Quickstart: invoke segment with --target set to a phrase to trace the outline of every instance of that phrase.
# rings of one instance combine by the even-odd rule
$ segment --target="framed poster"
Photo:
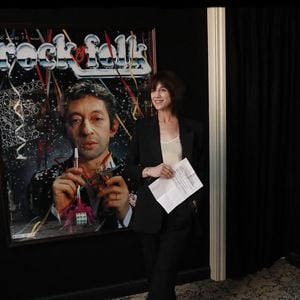
[[[64,97],[66,90],[78,82],[87,81],[100,85],[113,96],[119,128],[110,142],[109,147],[115,158],[121,162],[124,158],[135,120],[150,113],[150,103],[142,100],[142,91],[150,75],[156,68],[155,29],[151,28],[132,30],[105,30],[97,28],[90,29],[44,28],[1,28],[0,33],[0,124],[1,155],[3,164],[3,176],[5,183],[5,194],[3,198],[9,231],[9,239],[13,245],[28,241],[45,240],[60,237],[67,237],[108,231],[97,222],[92,224],[86,220],[82,221],[78,212],[71,223],[62,222],[56,215],[52,205],[48,205],[46,210],[36,210],[34,203],[47,201],[47,194],[42,194],[38,199],[32,198],[32,180],[38,178],[54,166],[59,166],[74,155],[74,151],[69,142],[62,119],[64,108]],[[41,177],[41,181],[44,185],[50,177]],[[119,230],[118,226],[112,230]]]

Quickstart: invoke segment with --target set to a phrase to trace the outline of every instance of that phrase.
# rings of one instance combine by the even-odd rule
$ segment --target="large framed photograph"
[[[131,136],[135,120],[151,113],[150,101],[143,99],[143,89],[149,77],[156,69],[155,28],[104,30],[100,28],[84,29],[52,28],[0,28],[0,121],[1,155],[3,167],[1,171],[5,186],[4,204],[9,232],[9,241],[14,245],[29,241],[41,241],[59,237],[67,237],[122,229],[130,226],[130,214],[126,224],[105,225],[106,214],[100,218],[95,212],[96,208],[82,201],[85,191],[79,188],[71,210],[65,211],[62,217],[52,200],[53,192],[52,187],[54,179],[68,167],[75,167],[79,154],[70,141],[65,124],[65,99],[66,91],[71,90],[74,85],[86,82],[104,89],[111,97],[115,110],[114,115],[118,126],[109,139],[109,149],[113,156],[113,164],[108,171],[98,166],[97,177],[92,178],[97,184],[116,169],[119,173],[126,154],[127,146]],[[129,198],[134,206],[134,192]],[[111,212],[107,212],[108,218],[112,219]],[[67,166],[66,162],[72,162],[73,166]],[[69,122],[78,122],[74,118]]]

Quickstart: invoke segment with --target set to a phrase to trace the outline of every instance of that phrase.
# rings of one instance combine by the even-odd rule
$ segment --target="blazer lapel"
[[[149,143],[150,150],[151,154],[151,158],[154,164],[159,164],[163,162],[162,154],[161,149],[160,138],[159,125],[158,121],[158,117],[157,115],[152,118],[148,124],[148,131],[143,138],[148,139]]]
[[[186,157],[191,163],[192,159],[192,155],[194,139],[194,132],[189,128],[184,120],[180,119],[179,118],[180,137],[181,142],[182,146],[182,158],[184,158]]]
[[[147,125],[147,132],[145,132],[145,139],[148,139],[149,143],[148,145],[151,149],[151,158],[154,164],[158,164],[163,162],[162,154],[161,149],[158,117],[154,116]],[[183,119],[179,118],[179,122],[180,138],[182,146],[182,157],[185,158],[185,157],[190,161],[192,161],[192,157],[194,138],[194,134],[193,130],[189,127],[187,122]]]

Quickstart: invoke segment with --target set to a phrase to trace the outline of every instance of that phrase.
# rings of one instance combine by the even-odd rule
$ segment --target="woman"
[[[199,198],[201,192],[195,193],[168,214],[154,198],[148,186],[152,182],[159,177],[170,179],[173,175],[172,165],[186,157],[202,181],[203,164],[205,159],[203,151],[203,130],[200,123],[179,116],[180,106],[182,102],[184,89],[182,84],[175,74],[169,71],[162,71],[152,76],[149,81],[149,87],[152,104],[156,111],[155,116],[138,120],[132,140],[129,146],[125,169],[126,175],[138,185],[138,197],[136,202],[135,217],[133,227],[136,232],[140,233],[148,279],[150,284],[148,298],[152,300],[166,299],[176,299],[175,290],[177,267],[192,227],[195,210],[195,200]]]

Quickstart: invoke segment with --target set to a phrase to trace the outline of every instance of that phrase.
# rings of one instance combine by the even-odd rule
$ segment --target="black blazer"
[[[137,200],[135,210],[135,217],[133,225],[133,229],[138,232],[147,232],[152,233],[157,232],[162,228],[164,210],[153,196],[148,186],[152,182],[157,178],[142,178],[142,170],[146,167],[156,166],[163,162],[160,140],[158,117],[153,117],[137,120],[135,130],[129,146],[125,164],[125,173],[132,183],[137,186]],[[206,184],[203,180],[205,172],[204,136],[202,123],[182,118],[179,118],[180,139],[182,146],[182,158],[187,158],[204,185]],[[201,196],[201,188],[200,191],[194,194],[172,211],[169,216],[179,222],[181,218],[186,218],[186,208],[188,203]]]

